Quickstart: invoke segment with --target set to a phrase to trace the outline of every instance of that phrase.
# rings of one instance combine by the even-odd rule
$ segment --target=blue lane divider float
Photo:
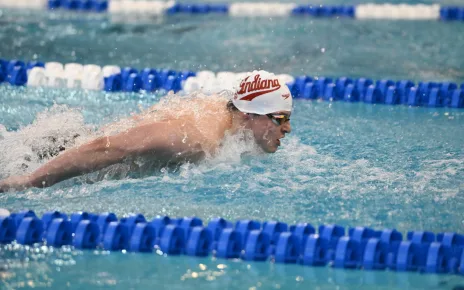
[[[402,105],[415,106],[464,108],[464,83],[459,88],[457,84],[449,82],[420,82],[417,84],[409,80],[394,81],[392,80],[382,80],[374,81],[366,78],[352,79],[343,77],[334,80],[325,77],[313,78],[306,76],[300,76],[295,79],[295,81],[289,84],[292,94],[295,98],[310,99],[322,99],[326,101],[362,102],[372,104]]]
[[[32,3],[22,0],[3,0],[0,7],[46,9],[55,10],[59,9],[90,12],[105,12],[118,14],[142,14],[159,15],[164,14],[168,15],[179,14],[205,14],[212,13],[227,14],[233,16],[293,16],[332,17],[344,17],[360,19],[389,19],[463,21],[464,19],[464,7],[454,6],[427,5],[419,4],[415,5],[405,4],[374,4],[344,5],[303,5],[292,3],[249,2],[216,4],[206,3],[178,3],[171,1],[141,1],[133,0],[129,1],[111,0],[37,0]]]
[[[138,92],[142,90],[149,92],[164,90],[177,92],[182,91],[189,93],[202,89],[206,93],[212,93],[227,89],[231,89],[238,74],[227,72],[220,72],[216,74],[208,71],[199,72],[146,68],[140,71],[132,67],[121,68],[114,66],[101,67],[94,65],[67,64],[64,66],[58,63],[26,62],[15,60],[8,61],[0,59],[0,80],[16,86],[66,86],[70,88],[80,87],[75,83],[80,83],[82,88],[87,89],[104,90],[108,92]],[[284,75],[294,98],[298,99],[353,102],[363,102],[369,104],[404,105],[413,106],[464,108],[464,83],[460,85],[450,82],[423,82],[415,83],[409,80],[403,80],[397,81],[385,79],[375,81],[368,78],[353,79],[345,77],[337,78],[301,76],[295,77]],[[217,87],[209,91],[205,89],[213,84]]]
[[[68,10],[82,11],[105,12],[108,10],[108,1],[94,0],[48,0],[48,9],[54,10],[60,8]]]
[[[322,266],[331,265],[337,268],[343,268],[373,270],[416,271],[423,273],[443,273],[464,275],[464,235],[450,232],[436,234],[425,231],[409,231],[404,240],[402,234],[394,229],[376,230],[364,227],[351,228],[346,232],[343,227],[335,225],[320,225],[317,231],[311,224],[303,223],[289,226],[285,223],[274,221],[261,222],[250,220],[240,220],[233,223],[221,218],[217,218],[204,225],[201,219],[195,217],[189,218],[172,219],[166,216],[159,216],[150,221],[140,214],[132,215],[119,219],[112,213],[95,214],[84,212],[74,213],[69,216],[57,211],[45,213],[40,219],[33,211],[22,211],[0,217],[0,244],[9,244],[16,240],[18,244],[29,245],[40,243],[55,247],[71,245],[79,249],[103,249],[112,251],[127,250],[133,252],[152,252],[156,250],[172,255],[207,256],[211,254],[219,258],[239,258],[249,261],[262,261],[273,260],[277,263],[298,264],[309,266]]]

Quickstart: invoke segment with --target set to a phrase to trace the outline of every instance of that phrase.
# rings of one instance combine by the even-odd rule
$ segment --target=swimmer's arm
[[[38,169],[29,176],[24,177],[23,184],[18,183],[18,177],[12,177],[10,187],[7,180],[0,182],[0,192],[9,188],[22,189],[33,186],[36,187],[46,187],[67,179],[104,168],[110,165],[121,162],[126,158],[148,155],[152,158],[162,160],[168,160],[179,155],[183,155],[187,158],[197,156],[201,150],[200,141],[201,135],[196,133],[195,129],[173,122],[171,123],[153,123],[137,127],[113,136],[103,137],[94,140],[81,146],[67,150]],[[185,132],[189,132],[189,138],[185,138]]]

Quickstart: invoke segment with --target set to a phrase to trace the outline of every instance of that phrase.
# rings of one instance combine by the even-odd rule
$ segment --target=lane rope
[[[213,13],[230,15],[232,17],[277,17],[300,16],[362,19],[423,20],[464,21],[464,7],[454,6],[442,6],[438,4],[427,5],[421,4],[374,4],[370,3],[357,5],[301,5],[294,3],[249,2],[222,4],[194,3],[177,3],[173,1],[118,0],[1,0],[0,7],[23,9],[35,9],[66,10],[90,12],[117,14],[156,15],[195,14],[209,14]]]
[[[103,90],[109,92],[137,92],[141,91],[166,93],[170,91],[188,93],[200,91],[206,94],[218,93],[224,90],[233,90],[246,73],[202,71],[198,72],[148,68],[139,71],[135,68],[110,65],[102,67],[92,64],[85,65],[74,63],[63,64],[56,62],[43,63],[38,61],[26,62],[18,60],[0,60],[0,83],[4,82],[17,86],[66,88],[79,88],[91,90]],[[328,101],[363,102],[369,104],[404,105],[413,106],[464,108],[464,83],[460,85],[452,82],[423,82],[415,83],[409,80],[396,80],[383,79],[375,81],[369,78],[363,78],[355,79],[344,77],[334,79],[329,77],[292,76],[287,74],[281,74],[277,77],[284,83],[288,85],[295,99],[319,100]]]
[[[330,265],[337,268],[376,270],[410,271],[428,273],[443,273],[464,275],[464,235],[450,232],[436,234],[428,231],[408,231],[403,240],[403,234],[394,229],[375,230],[365,227],[346,228],[336,225],[321,225],[317,229],[308,223],[300,223],[292,225],[276,221],[239,220],[233,223],[222,218],[213,219],[207,224],[197,217],[189,217],[173,219],[167,216],[158,216],[149,221],[140,213],[118,219],[114,213],[95,214],[87,212],[80,212],[69,215],[56,211],[46,213],[40,218],[31,209],[0,216],[0,244],[8,244],[15,242],[24,245],[44,244],[55,247],[71,245],[79,249],[103,249],[112,251],[153,252],[175,255],[204,256],[212,255],[218,258],[233,259],[240,258],[247,261],[273,261],[286,264],[299,264],[307,266],[325,266]]]

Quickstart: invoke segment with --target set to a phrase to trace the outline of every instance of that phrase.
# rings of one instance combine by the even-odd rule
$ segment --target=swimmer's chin
[[[270,154],[275,153],[277,153],[275,152],[279,149],[277,147],[273,147],[271,148],[270,148],[266,150],[265,151],[265,152]]]
[[[276,152],[278,149],[280,145],[280,140],[279,143],[273,144],[268,144],[268,146],[260,148],[263,150],[263,152],[268,153],[276,153]]]

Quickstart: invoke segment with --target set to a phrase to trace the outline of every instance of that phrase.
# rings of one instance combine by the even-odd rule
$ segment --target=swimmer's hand
[[[30,187],[32,187],[31,177],[28,175],[24,175],[26,176],[13,176],[1,181],[0,182],[0,193],[5,192],[11,190],[24,190]]]

